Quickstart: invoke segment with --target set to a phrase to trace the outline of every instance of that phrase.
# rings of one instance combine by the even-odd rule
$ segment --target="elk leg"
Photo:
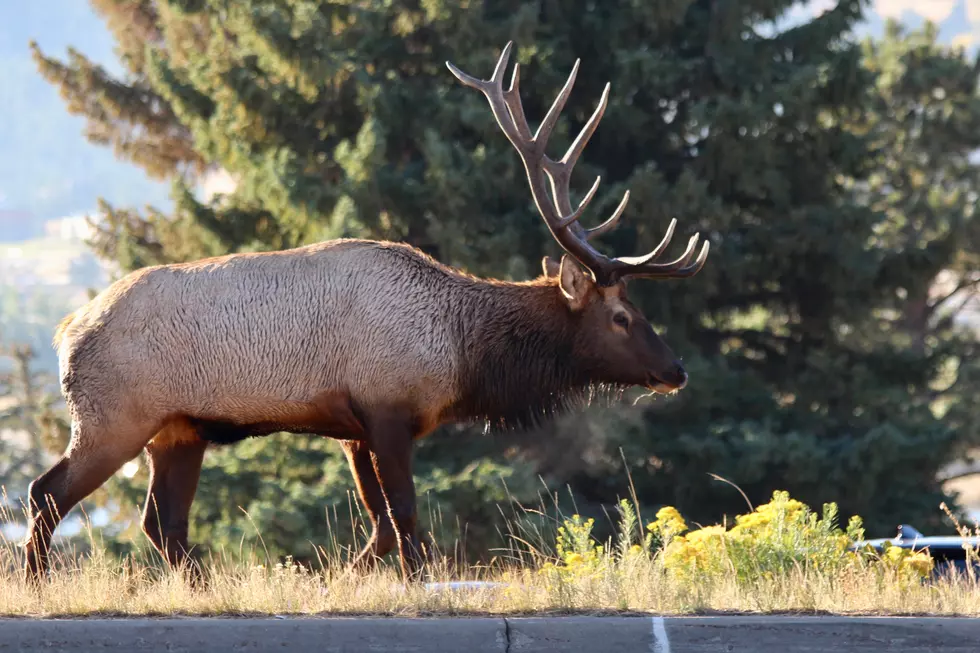
[[[190,563],[188,537],[189,513],[197,488],[207,442],[201,439],[173,444],[151,442],[146,448],[149,460],[150,478],[142,520],[142,529],[153,545],[163,556],[174,571],[180,570]],[[202,580],[199,567],[191,565],[192,581],[196,583]]]
[[[139,449],[118,448],[107,437],[107,446],[98,446],[91,441],[80,447],[74,434],[73,440],[64,456],[53,466],[30,484],[28,492],[28,509],[29,521],[28,536],[25,547],[26,565],[26,578],[29,583],[38,583],[46,573],[48,568],[48,555],[53,532],[61,521],[74,506],[102,485],[126,462],[138,454]]]
[[[387,504],[374,468],[370,451],[364,442],[344,440],[341,444],[348,459],[359,495],[372,523],[372,531],[369,541],[353,563],[355,569],[367,571],[373,569],[379,559],[386,555],[395,547],[396,541],[395,530],[387,510]]]
[[[394,526],[403,575],[406,581],[420,579],[423,560],[420,541],[417,534],[417,511],[415,490],[412,474],[412,454],[413,434],[410,421],[399,415],[382,415],[368,421],[368,443],[371,451],[375,473],[386,502],[389,515]]]

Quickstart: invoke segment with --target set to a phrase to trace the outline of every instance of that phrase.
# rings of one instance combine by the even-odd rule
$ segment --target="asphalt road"
[[[751,617],[695,617],[671,618],[649,617],[479,618],[398,619],[392,618],[199,618],[46,620],[0,619],[0,653],[19,651],[70,652],[180,652],[237,653],[257,651],[345,652],[350,651],[451,653],[500,653],[573,651],[667,653],[856,653],[888,651],[898,653],[980,653],[980,619],[938,618]]]

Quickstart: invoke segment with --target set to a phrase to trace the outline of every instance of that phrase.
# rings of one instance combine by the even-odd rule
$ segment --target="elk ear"
[[[586,305],[589,293],[593,285],[592,281],[577,263],[570,256],[566,255],[561,258],[559,277],[559,286],[570,307],[574,311],[580,310]]]
[[[544,276],[548,278],[554,278],[558,276],[560,272],[560,264],[548,255],[542,258],[542,268]]]

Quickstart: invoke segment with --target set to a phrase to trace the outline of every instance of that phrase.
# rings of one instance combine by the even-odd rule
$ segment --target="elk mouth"
[[[687,385],[688,379],[686,372],[682,372],[672,381],[667,381],[652,373],[647,376],[646,388],[658,394],[670,394],[678,391],[682,389]]]

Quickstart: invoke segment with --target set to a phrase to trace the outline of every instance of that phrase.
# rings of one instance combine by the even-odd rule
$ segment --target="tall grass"
[[[53,549],[51,579],[37,589],[23,581],[23,547],[0,536],[0,616],[331,614],[421,615],[643,612],[686,614],[707,612],[980,615],[980,582],[974,574],[929,574],[922,557],[850,552],[845,545],[854,539],[859,523],[841,531],[832,508],[818,516],[785,495],[776,495],[773,501],[740,517],[734,527],[716,526],[690,531],[677,511],[662,509],[651,523],[643,525],[636,501],[622,501],[615,516],[616,535],[602,543],[592,537],[592,521],[554,513],[555,506],[511,507],[501,534],[507,543],[486,565],[463,565],[451,546],[427,568],[426,583],[403,585],[395,561],[365,575],[347,571],[347,556],[339,547],[325,546],[316,566],[271,560],[261,546],[233,554],[213,553],[202,564],[209,581],[203,588],[193,588],[184,575],[167,570],[155,553],[139,553],[119,559],[108,556],[96,530],[89,528],[84,552],[62,541]],[[14,521],[10,512],[0,508],[0,525]]]

